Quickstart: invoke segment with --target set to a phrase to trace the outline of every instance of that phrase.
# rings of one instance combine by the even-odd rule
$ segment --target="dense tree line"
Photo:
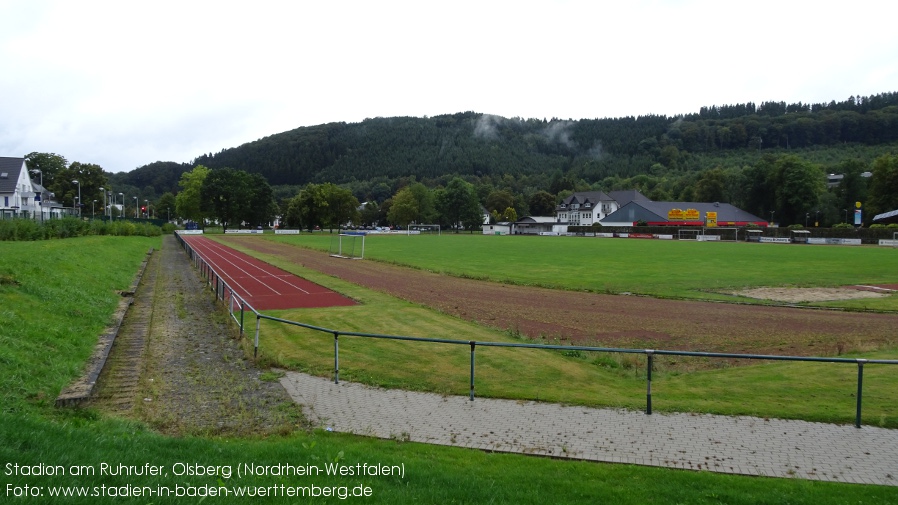
[[[363,206],[358,219],[368,222],[435,220],[436,202],[428,204],[420,199],[421,187],[435,192],[458,179],[471,185],[479,202],[496,218],[550,213],[558,199],[577,190],[638,189],[654,200],[727,201],[759,216],[787,224],[804,221],[811,211],[825,223],[843,222],[853,201],[867,201],[868,182],[874,193],[884,194],[882,176],[867,177],[878,159],[895,154],[898,143],[898,93],[887,93],[819,104],[768,102],[703,107],[698,113],[668,117],[659,115],[578,120],[509,118],[469,112],[421,118],[403,117],[367,119],[359,123],[333,123],[300,128],[196,158],[193,163],[155,162],[128,173],[107,174],[114,191],[157,202],[165,193],[178,194],[181,175],[201,165],[213,170],[227,168],[260,175],[270,184],[276,202],[285,213],[292,199],[310,185],[332,184],[349,191]],[[826,188],[826,173],[845,175],[837,188]],[[887,204],[879,197],[872,199],[866,217]],[[814,175],[816,181],[799,183],[795,174]],[[51,168],[45,174],[53,172],[53,157],[35,160]],[[800,203],[785,193],[801,189]],[[72,188],[61,185],[61,194],[68,196]]]

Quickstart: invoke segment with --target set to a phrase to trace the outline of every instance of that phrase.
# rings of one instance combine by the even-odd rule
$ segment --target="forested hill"
[[[770,102],[704,107],[697,113],[671,117],[656,115],[607,119],[559,120],[508,118],[470,112],[424,118],[402,117],[367,119],[359,123],[334,123],[294,129],[213,154],[202,155],[189,164],[156,162],[124,175],[125,182],[141,188],[152,184],[157,192],[175,190],[180,173],[199,163],[211,168],[229,167],[262,174],[272,186],[327,182],[347,184],[369,181],[391,182],[414,175],[417,180],[437,184],[453,175],[498,178],[509,177],[531,179],[535,185],[561,173],[567,179],[593,184],[610,177],[623,179],[641,175],[701,171],[707,168],[707,156],[726,156],[731,152],[757,152],[827,146],[856,145],[872,146],[898,142],[898,91],[825,104]]]

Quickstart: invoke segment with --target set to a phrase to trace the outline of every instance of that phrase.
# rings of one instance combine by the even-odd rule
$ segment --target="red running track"
[[[277,310],[299,308],[315,308],[356,305],[355,301],[328,289],[207,238],[200,235],[182,235],[182,237],[201,258],[212,267],[225,283],[256,310]]]

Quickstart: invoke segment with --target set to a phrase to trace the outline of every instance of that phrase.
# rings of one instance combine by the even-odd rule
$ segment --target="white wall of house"
[[[40,202],[35,202],[36,192],[25,164],[23,160],[21,169],[17,172],[6,172],[6,176],[10,178],[15,178],[15,183],[14,192],[0,194],[0,208],[12,210],[17,214],[26,214],[32,216],[39,216],[41,211]]]
[[[499,223],[495,224],[486,224],[482,226],[482,231],[483,235],[508,235],[512,233],[512,229],[513,225],[508,223]]]

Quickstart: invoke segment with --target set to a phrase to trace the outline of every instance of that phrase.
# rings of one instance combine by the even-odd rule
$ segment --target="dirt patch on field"
[[[331,258],[325,253],[251,237],[227,236],[222,241],[266,254],[274,255],[333,276],[459,317],[536,339],[611,347],[654,348],[691,351],[830,356],[852,351],[868,351],[897,344],[898,315],[861,313],[705,302],[665,300],[641,297],[597,294],[508,285],[453,277],[366,260],[356,261]]]
[[[828,301],[885,297],[890,295],[885,292],[879,292],[849,288],[781,288],[766,287],[762,288],[756,288],[733,292],[730,294],[757,299],[791,303],[798,303]]]

